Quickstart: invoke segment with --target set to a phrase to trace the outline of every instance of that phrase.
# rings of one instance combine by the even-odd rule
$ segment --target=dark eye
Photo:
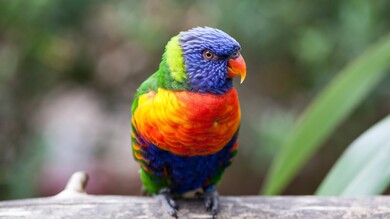
[[[209,60],[213,60],[215,58],[215,54],[211,51],[207,49],[203,51],[203,58]]]
[[[238,51],[233,52],[230,56],[230,58],[235,59],[239,57],[240,55],[240,51],[236,50]]]

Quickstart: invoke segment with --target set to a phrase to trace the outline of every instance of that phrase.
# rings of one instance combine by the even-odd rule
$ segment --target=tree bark
[[[390,218],[390,198],[382,196],[377,197],[361,198],[316,197],[312,196],[280,197],[269,197],[248,196],[244,197],[221,197],[221,207],[217,218],[327,218]],[[150,197],[118,196],[105,196],[83,195],[85,196],[63,198],[53,197],[0,202],[0,218],[74,218],[96,219],[103,218],[171,218],[161,207],[158,201]],[[180,208],[178,212],[178,218],[212,218],[210,213],[206,211],[201,200],[189,199],[177,200]]]
[[[160,203],[151,197],[121,196],[103,196],[89,195],[84,192],[84,188],[86,184],[87,177],[81,173],[76,173],[72,178],[64,191],[57,195],[52,197],[9,201],[0,202],[0,218],[30,218],[34,219],[49,218],[82,218],[86,219],[113,218],[171,218],[161,207]],[[356,219],[363,218],[390,218],[390,197],[382,196],[355,198],[300,196],[284,196],[274,197],[247,196],[243,197],[221,197],[221,202],[220,211],[216,218],[312,218],[316,219],[323,218],[352,218]],[[205,210],[202,200],[192,199],[179,199],[178,202],[180,208],[178,212],[178,218],[212,218],[211,214]]]

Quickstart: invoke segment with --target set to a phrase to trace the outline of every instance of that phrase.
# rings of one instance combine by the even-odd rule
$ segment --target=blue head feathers
[[[181,33],[179,36],[179,41],[182,48],[186,72],[188,77],[188,82],[191,90],[203,93],[208,93],[223,94],[232,87],[232,79],[227,77],[228,73],[227,68],[229,58],[239,55],[240,47],[238,42],[227,34],[220,30],[207,27],[197,27]]]

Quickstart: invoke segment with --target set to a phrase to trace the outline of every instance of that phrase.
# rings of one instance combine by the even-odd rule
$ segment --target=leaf
[[[351,196],[374,195],[381,194],[387,187],[390,183],[390,115],[367,131],[351,144],[333,167],[324,180],[317,191],[315,195],[336,195]]]
[[[263,194],[268,195],[272,195],[279,194],[288,184],[307,161],[316,151],[320,146],[332,133],[335,129],[357,106],[382,79],[385,75],[385,71],[390,65],[390,36],[387,37],[369,49],[344,69],[339,74],[310,105],[298,121],[271,165],[263,190]]]

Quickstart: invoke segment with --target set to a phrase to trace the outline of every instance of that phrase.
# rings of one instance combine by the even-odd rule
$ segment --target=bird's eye
[[[230,58],[235,59],[239,57],[240,56],[240,52],[238,50],[234,52],[230,55]]]
[[[203,58],[209,60],[213,60],[215,58],[215,54],[211,51],[207,49],[203,51]]]

